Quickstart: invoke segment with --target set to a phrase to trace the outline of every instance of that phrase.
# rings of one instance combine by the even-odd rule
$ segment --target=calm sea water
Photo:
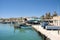
[[[39,35],[38,34],[33,28],[20,28],[22,29],[18,28],[13,28],[15,27],[11,24],[0,24],[0,40],[42,40],[42,37]]]

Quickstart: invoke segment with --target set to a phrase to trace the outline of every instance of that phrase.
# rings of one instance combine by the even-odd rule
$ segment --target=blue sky
[[[45,15],[46,12],[51,12],[52,15],[55,10],[58,14],[59,16],[60,14],[59,15],[60,11],[60,0],[0,0],[0,17],[6,17],[4,18],[15,17],[24,17],[28,16],[28,17],[32,16],[36,16],[41,17],[39,16]]]

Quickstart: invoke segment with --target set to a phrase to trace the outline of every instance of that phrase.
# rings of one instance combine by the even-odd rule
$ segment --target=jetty
[[[47,30],[42,27],[40,26],[42,25],[32,25],[33,28],[45,36],[50,40],[60,40],[60,31],[56,30]]]

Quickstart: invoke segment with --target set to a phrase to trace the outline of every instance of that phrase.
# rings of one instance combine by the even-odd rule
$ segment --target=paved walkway
[[[40,26],[42,25],[32,25],[33,29],[34,27],[35,29],[43,34],[48,38],[52,40],[60,40],[60,30],[58,35],[58,31],[56,30],[50,30],[42,29],[44,28]]]

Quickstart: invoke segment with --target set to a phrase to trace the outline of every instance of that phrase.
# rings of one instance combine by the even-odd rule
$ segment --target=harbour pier
[[[36,30],[46,36],[49,40],[60,40],[60,33],[58,34],[58,30],[47,30],[42,27],[41,27],[41,25],[32,25],[32,26]],[[59,31],[60,32],[60,31]]]

